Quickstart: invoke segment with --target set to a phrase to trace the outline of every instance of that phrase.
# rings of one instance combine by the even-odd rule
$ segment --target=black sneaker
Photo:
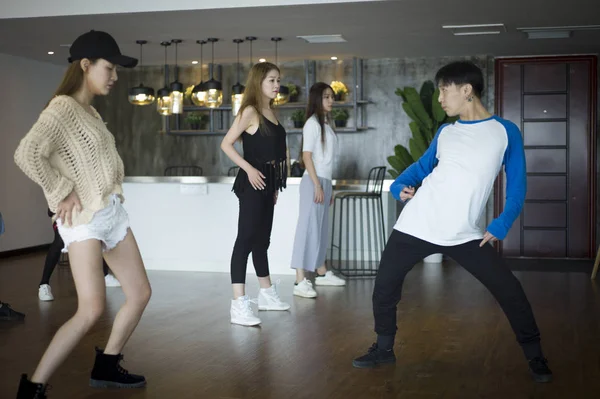
[[[367,354],[363,356],[357,358],[353,360],[353,366],[357,368],[375,368],[378,364],[395,363],[396,359],[393,349],[385,350],[379,349],[377,343],[374,343],[368,350]]]
[[[529,360],[529,370],[532,375],[534,380],[539,383],[544,383],[552,381],[552,373],[548,366],[546,358],[541,357],[537,357]]]
[[[12,309],[10,305],[6,303],[0,302],[0,320],[9,321],[20,321],[24,320],[25,316],[24,314],[16,311]]]
[[[96,358],[90,381],[90,386],[96,388],[137,388],[144,387],[146,383],[145,377],[139,375],[131,374],[125,369],[120,366],[120,362],[124,359],[122,354],[114,355],[105,355],[102,350],[96,348]]]
[[[17,399],[46,399],[47,397],[45,393],[47,386],[44,384],[40,384],[29,381],[26,374],[22,374],[21,377],[17,395]]]

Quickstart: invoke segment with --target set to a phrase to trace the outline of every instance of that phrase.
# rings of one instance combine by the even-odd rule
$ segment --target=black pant
[[[505,313],[527,359],[542,355],[539,331],[530,305],[520,283],[491,245],[487,244],[479,248],[480,240],[472,241],[457,246],[439,246],[394,230],[384,250],[376,279],[373,295],[373,306],[375,321],[375,331],[380,337],[378,341],[393,343],[397,328],[396,324],[397,304],[400,302],[404,278],[417,262],[434,253],[442,253],[451,257],[482,283],[493,295]]]
[[[239,203],[240,209],[238,223],[238,232],[233,251],[231,262],[231,274],[232,284],[241,284],[245,283],[246,272],[248,256],[252,253],[253,263],[258,277],[265,277],[269,276],[269,270],[267,253],[270,243],[270,237],[273,223],[274,205],[274,194],[270,191],[255,190],[251,187],[248,187],[239,194]]]
[[[43,273],[40,285],[49,284],[49,281],[54,270],[60,259],[61,251],[64,247],[64,243],[58,231],[55,226],[54,231],[54,240],[51,244],[45,260],[45,264],[44,266]],[[103,270],[105,277],[108,273],[108,266],[103,259]]]

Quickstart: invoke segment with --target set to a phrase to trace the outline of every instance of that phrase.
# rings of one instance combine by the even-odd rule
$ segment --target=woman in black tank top
[[[267,254],[273,221],[274,206],[277,201],[278,193],[286,187],[287,168],[286,153],[286,132],[275,116],[271,108],[280,86],[280,70],[273,64],[265,62],[253,65],[246,84],[243,101],[238,114],[220,147],[240,168],[232,189],[239,199],[240,209],[238,227],[238,235],[234,246],[231,263],[231,275],[234,297],[231,304],[231,323],[249,326],[260,324],[260,320],[254,313],[251,307],[251,302],[245,292],[245,279],[248,256],[252,253],[253,261],[260,286],[258,297],[258,310],[288,310],[290,305],[281,301],[270,279]],[[240,137],[243,143],[243,158],[236,150],[233,145]]]

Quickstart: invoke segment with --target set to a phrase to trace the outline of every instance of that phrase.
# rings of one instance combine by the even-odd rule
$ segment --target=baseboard
[[[0,252],[0,259],[13,257],[27,255],[43,251],[48,251],[50,244],[41,245],[13,250]]]

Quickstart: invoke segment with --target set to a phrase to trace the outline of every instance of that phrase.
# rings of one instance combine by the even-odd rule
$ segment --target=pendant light
[[[242,84],[239,83],[240,79],[240,72],[239,49],[239,44],[244,41],[241,39],[234,39],[233,41],[237,46],[237,83],[232,86],[232,96],[231,94],[232,110],[233,116],[236,116],[241,106],[243,98],[243,95],[245,88]]]
[[[171,109],[172,114],[183,114],[183,99],[184,89],[183,84],[178,81],[178,44],[183,41],[179,39],[173,39],[172,41],[175,45],[175,81],[171,83],[170,87]]]
[[[167,60],[167,47],[171,45],[170,41],[165,41],[160,44],[165,47],[165,87],[157,91],[157,110],[160,115],[166,116],[171,115],[171,104],[170,89],[166,86],[167,78],[167,67],[168,69]]]
[[[197,40],[197,43],[200,44],[200,81],[193,89],[191,97],[192,102],[197,106],[201,107],[205,106],[207,93],[205,88],[205,84],[202,80],[203,56],[203,45],[208,42],[204,40]]]
[[[207,40],[211,43],[212,47],[212,57],[210,69],[210,80],[206,82],[204,87],[207,92],[206,101],[206,106],[210,108],[217,108],[222,105],[223,99],[222,90],[222,86],[221,82],[214,80],[213,76],[214,64],[214,43],[220,39],[214,38],[208,38]]]
[[[142,82],[141,75],[140,78],[140,85],[129,90],[128,99],[129,102],[134,105],[139,105],[139,106],[152,104],[155,100],[154,89],[149,87],[145,87]],[[145,40],[137,40],[136,43],[140,45],[140,76],[143,72],[143,55],[142,46],[148,42]]]
[[[274,100],[274,104],[277,105],[282,105],[288,102],[289,98],[289,89],[286,85],[280,84],[279,92]],[[278,42],[282,40],[280,37],[274,37],[270,39],[275,42],[275,65],[279,64],[278,63],[277,58],[278,60],[278,54],[277,50],[278,46]]]

